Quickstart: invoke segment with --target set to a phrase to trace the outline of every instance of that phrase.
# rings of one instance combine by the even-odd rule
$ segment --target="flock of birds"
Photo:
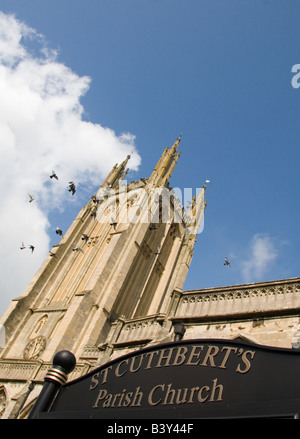
[[[76,191],[76,187],[73,181],[70,181],[67,187],[68,191],[72,193],[72,195],[74,195]],[[52,170],[52,172],[50,176],[50,179],[54,179],[58,180],[58,177],[55,171]],[[227,257],[226,256],[223,264],[229,268],[231,267],[231,263],[229,261]],[[117,223],[115,219],[113,217],[110,222],[110,223],[114,228],[116,230]],[[63,232],[58,226],[55,233],[62,237],[63,237]],[[76,251],[83,252],[83,250],[81,247],[75,246],[72,251]],[[32,202],[37,199],[30,194],[28,194],[29,198],[29,202],[32,203]],[[86,243],[87,242],[89,238],[87,235],[83,234],[82,241],[83,239]],[[157,228],[154,224],[150,224],[150,229],[152,230],[156,230]],[[28,247],[31,251],[33,253],[35,246],[31,244]],[[162,252],[159,246],[155,254],[158,255]],[[20,248],[23,251],[26,247],[23,241]],[[209,183],[211,181],[206,179],[205,183]],[[50,256],[54,256],[54,254],[50,252]]]
[[[70,181],[67,187],[68,190],[73,196],[76,192],[76,187],[73,181]],[[50,179],[60,180],[59,179],[55,171],[52,170],[52,172],[50,176],[49,175]],[[28,193],[29,201],[29,203],[31,203],[37,199],[37,198]],[[63,234],[62,230],[58,227],[57,226],[56,233],[62,237],[64,235]],[[32,254],[34,252],[35,246],[31,244],[28,247]],[[27,248],[24,243],[23,241],[20,247],[20,250],[23,250]],[[50,251],[50,254],[52,257],[53,253],[52,255]]]

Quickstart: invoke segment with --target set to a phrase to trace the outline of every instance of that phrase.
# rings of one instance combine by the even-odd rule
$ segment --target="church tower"
[[[6,331],[6,346],[0,350],[0,413],[4,418],[20,416],[22,410],[36,396],[55,352],[66,349],[74,353],[78,362],[72,377],[79,376],[102,363],[121,353],[120,348],[133,349],[163,340],[172,329],[171,314],[176,292],[182,289],[190,265],[197,233],[204,214],[205,202],[205,186],[195,195],[187,212],[169,184],[170,178],[180,156],[178,138],[172,147],[165,149],[150,177],[127,184],[124,180],[128,170],[127,165],[130,155],[119,165],[115,165],[96,193],[81,210],[59,243],[55,245],[21,297],[14,299],[0,320]]]

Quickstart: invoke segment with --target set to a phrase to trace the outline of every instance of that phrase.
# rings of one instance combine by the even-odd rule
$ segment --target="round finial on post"
[[[60,384],[64,384],[68,378],[68,374],[73,371],[76,365],[76,358],[70,351],[64,350],[56,353],[53,359],[53,366],[48,372],[45,377],[45,380],[48,381],[56,382]]]
[[[53,367],[54,367],[58,366],[62,368],[66,374],[68,374],[73,371],[76,365],[76,359],[72,352],[65,350],[63,350],[56,353],[53,358]]]

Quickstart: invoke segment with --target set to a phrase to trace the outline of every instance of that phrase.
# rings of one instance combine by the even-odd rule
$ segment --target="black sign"
[[[155,419],[175,419],[258,417],[290,417],[300,412],[300,352],[290,349],[273,348],[224,340],[187,340],[154,346],[140,350],[118,358],[73,381],[63,385],[52,406],[51,411],[40,415],[40,417],[71,418],[136,419],[140,418]]]

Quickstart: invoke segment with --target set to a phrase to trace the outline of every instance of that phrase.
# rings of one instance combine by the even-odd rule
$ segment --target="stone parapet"
[[[222,316],[229,319],[248,315],[250,319],[255,314],[273,315],[292,314],[298,313],[300,308],[300,278],[281,281],[239,285],[235,286],[215,288],[200,290],[185,291],[181,293],[173,319],[178,320],[194,319],[201,320],[211,319],[216,320]]]
[[[0,382],[11,381],[28,381],[33,380],[37,382],[43,382],[45,376],[52,365],[52,363],[44,363],[36,361],[25,361],[15,360],[0,360]],[[75,368],[68,376],[68,380],[72,380],[79,377],[87,372],[87,368],[86,364],[77,364]]]
[[[116,345],[132,343],[138,342],[145,341],[149,342],[158,337],[165,319],[165,316],[159,314],[157,315],[144,317],[128,320],[123,322],[121,329],[117,338],[114,343]]]

